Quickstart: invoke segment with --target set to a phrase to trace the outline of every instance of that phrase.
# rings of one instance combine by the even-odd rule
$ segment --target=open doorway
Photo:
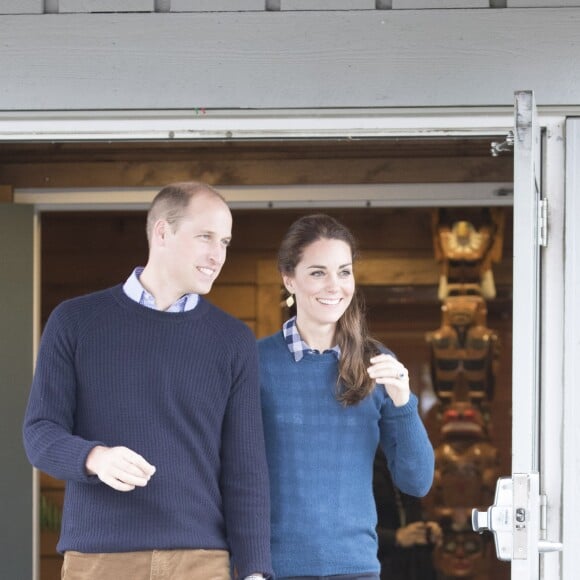
[[[24,187],[36,187],[42,169],[49,172],[53,187],[147,187],[181,179],[199,179],[225,185],[277,185],[404,183],[439,184],[443,183],[510,182],[514,173],[509,155],[493,159],[489,153],[490,138],[409,139],[256,143],[192,145],[142,144],[39,146],[35,164]],[[439,268],[434,256],[431,220],[438,199],[420,207],[383,207],[372,203],[367,207],[333,207],[328,204],[319,207],[315,200],[282,209],[234,208],[234,240],[227,263],[209,299],[245,321],[260,335],[260,308],[281,308],[282,295],[267,303],[259,295],[260,263],[272,261],[282,234],[296,216],[321,210],[348,224],[360,240],[363,257],[385,259],[399,266],[389,283],[374,284],[371,278],[364,287],[372,332],[394,350],[410,369],[413,389],[424,401],[425,418],[434,445],[439,444],[437,411],[429,374],[430,352],[425,335],[441,326],[441,303],[437,294]],[[146,255],[143,211],[51,211],[42,213],[42,322],[60,300],[124,281],[134,266],[145,262]],[[497,298],[488,302],[488,325],[500,334],[501,356],[492,410],[494,430],[493,443],[500,449],[501,473],[510,473],[511,425],[511,208],[507,205],[504,259],[497,267]],[[40,545],[43,552],[42,580],[50,580],[59,563],[52,544],[57,532],[53,529]],[[509,578],[509,566],[496,561],[492,548],[487,550],[487,566],[479,578]],[[47,510],[58,504],[61,485],[43,476],[41,484]],[[471,203],[465,214],[471,215],[481,207]],[[23,155],[26,147],[13,155]]]

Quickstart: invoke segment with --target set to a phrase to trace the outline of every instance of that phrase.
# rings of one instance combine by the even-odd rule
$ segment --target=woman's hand
[[[381,354],[370,358],[371,365],[367,370],[371,378],[385,387],[387,393],[396,407],[403,406],[409,401],[410,395],[409,378],[407,369],[394,357],[388,354]]]

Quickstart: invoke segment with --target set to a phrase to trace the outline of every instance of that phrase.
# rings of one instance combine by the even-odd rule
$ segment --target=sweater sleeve
[[[390,398],[386,396],[382,407],[380,425],[381,446],[387,458],[389,468],[395,485],[406,494],[418,497],[424,497],[428,492],[433,482],[434,470],[434,453],[425,428],[418,413],[418,403],[416,395],[412,394],[408,404],[396,408]]]
[[[25,449],[30,462],[36,467],[58,479],[91,482],[98,482],[97,478],[86,473],[85,465],[86,457],[92,448],[101,443],[97,441],[88,441],[73,434],[74,418],[76,403],[76,383],[75,352],[76,334],[73,318],[67,310],[65,305],[60,305],[50,316],[42,336],[36,367],[23,425],[23,437]]]
[[[250,330],[244,327],[244,334],[237,343],[237,350],[233,367],[233,384],[224,421],[222,443],[222,469],[221,480],[227,536],[231,551],[233,563],[241,579],[254,572],[262,573],[266,576],[273,575],[270,552],[270,531],[269,486],[259,391],[257,353],[255,339]]]

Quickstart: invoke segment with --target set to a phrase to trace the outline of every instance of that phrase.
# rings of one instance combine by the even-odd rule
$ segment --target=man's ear
[[[158,244],[162,245],[164,244],[166,235],[168,231],[169,225],[165,220],[159,218],[155,223],[153,227],[153,236]]]

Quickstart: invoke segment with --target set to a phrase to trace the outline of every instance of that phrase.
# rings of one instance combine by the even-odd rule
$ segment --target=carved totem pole
[[[493,299],[496,293],[492,264],[500,261],[503,241],[504,214],[501,209],[484,210],[478,227],[468,221],[461,220],[451,221],[444,209],[433,213],[433,239],[435,256],[441,268],[438,297],[442,302],[442,319],[440,328],[426,335],[431,348],[431,372],[434,389],[440,404],[440,442],[435,451],[435,479],[432,494],[432,518],[439,522],[444,532],[444,542],[434,553],[435,564],[442,578],[479,578],[488,552],[487,540],[472,531],[470,522],[471,508],[491,505],[498,474],[499,457],[497,448],[492,444],[489,405],[494,395],[495,380],[498,368],[499,343],[497,333],[487,327],[487,300]]]

